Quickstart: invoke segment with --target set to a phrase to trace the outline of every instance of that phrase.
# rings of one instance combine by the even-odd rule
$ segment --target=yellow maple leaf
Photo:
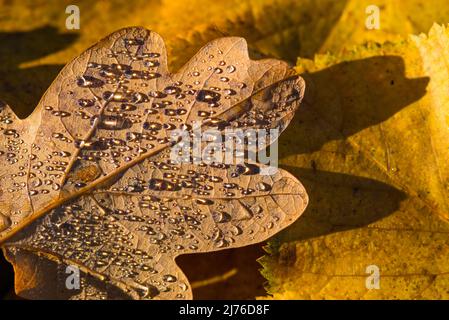
[[[304,72],[306,80],[313,89],[306,94],[304,108],[285,135],[282,164],[297,176],[302,178],[311,198],[310,206],[302,218],[286,232],[271,242],[270,255],[262,259],[264,274],[269,280],[269,292],[277,299],[295,298],[318,299],[448,299],[449,269],[446,262],[449,257],[449,201],[449,142],[448,138],[449,87],[449,29],[435,25],[427,36],[412,37],[407,41],[377,45],[366,45],[337,56],[325,55],[319,56],[313,61],[298,60],[298,71]],[[378,286],[372,287],[373,268],[380,273]]]

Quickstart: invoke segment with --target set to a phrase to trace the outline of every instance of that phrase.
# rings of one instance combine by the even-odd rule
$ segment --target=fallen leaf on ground
[[[260,175],[262,171],[270,168],[258,163],[227,164],[203,159],[197,163],[175,163],[171,157],[171,150],[181,142],[170,133],[180,128],[193,135],[195,123],[223,134],[230,129],[283,130],[289,123],[303,96],[304,83],[286,63],[270,59],[255,61],[249,59],[245,40],[241,38],[221,38],[209,43],[175,74],[169,74],[164,44],[160,36],[143,28],[128,28],[116,32],[89,49],[66,66],[42,98],[37,108],[28,118],[20,121],[5,104],[0,109],[1,132],[0,207],[1,226],[0,235],[6,255],[16,269],[16,291],[25,298],[88,298],[181,299],[192,298],[190,284],[173,259],[180,254],[212,251],[247,245],[262,241],[295,221],[303,211],[308,201],[304,188],[294,177],[282,169],[271,175]],[[77,267],[83,274],[83,284],[79,290],[69,290],[66,284],[67,268]],[[249,139],[240,142],[249,148]],[[189,147],[189,158],[196,156]]]

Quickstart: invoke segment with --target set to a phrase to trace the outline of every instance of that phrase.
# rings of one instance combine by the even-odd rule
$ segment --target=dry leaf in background
[[[312,87],[312,95],[306,94],[302,111],[285,133],[282,164],[294,174],[301,176],[305,186],[314,199],[302,218],[271,244],[271,254],[263,259],[264,274],[269,280],[269,291],[277,299],[302,298],[313,299],[447,299],[449,282],[449,224],[449,163],[448,114],[449,88],[449,30],[436,24],[427,36],[423,35],[395,43],[360,46],[336,56],[331,54],[317,56],[314,61],[299,59],[297,67]],[[369,265],[376,265],[380,270],[380,290],[370,290],[366,285]],[[292,151],[293,140],[298,147]],[[325,84],[327,90],[319,90]]]
[[[172,130],[183,129],[191,133],[195,122],[224,133],[228,129],[284,129],[291,120],[303,94],[304,82],[285,63],[275,60],[253,61],[249,59],[245,40],[241,38],[222,38],[209,43],[175,74],[168,73],[164,43],[160,36],[143,28],[128,28],[116,32],[85,52],[65,67],[45,94],[34,112],[26,119],[20,121],[6,105],[1,106],[1,153],[0,186],[1,237],[7,258],[13,263],[16,271],[16,291],[25,298],[88,298],[180,299],[193,298],[187,278],[173,261],[176,256],[187,253],[214,251],[263,241],[296,220],[307,206],[307,194],[295,177],[282,170],[272,175],[260,175],[265,165],[253,163],[231,165],[222,163],[176,164],[170,158],[171,147],[177,143],[170,139]],[[68,265],[76,266],[84,273],[81,290],[70,291],[66,288],[64,273]]]

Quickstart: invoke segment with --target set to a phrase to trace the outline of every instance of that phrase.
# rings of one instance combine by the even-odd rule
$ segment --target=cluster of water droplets
[[[163,297],[184,298],[189,289],[183,276],[174,263],[173,257],[182,253],[215,250],[243,242],[262,240],[284,215],[276,209],[279,205],[269,196],[275,181],[269,177],[263,178],[259,175],[260,167],[254,164],[226,165],[222,163],[200,163],[194,166],[171,162],[169,152],[160,152],[141,162],[155,150],[174,145],[171,134],[174,129],[192,131],[193,121],[202,120],[204,124],[223,130],[228,127],[239,128],[270,128],[286,114],[294,109],[298,91],[292,92],[281,86],[275,87],[261,99],[266,102],[279,102],[269,110],[258,109],[256,101],[247,98],[242,112],[237,116],[224,115],[229,108],[249,96],[252,91],[251,85],[243,80],[245,72],[238,62],[229,63],[222,49],[207,49],[192,68],[177,76],[164,74],[165,53],[146,50],[145,38],[123,38],[119,49],[113,48],[107,54],[107,61],[89,61],[85,72],[62,89],[67,101],[60,105],[45,105],[42,111],[44,119],[59,123],[59,130],[50,133],[42,129],[36,135],[48,145],[33,143],[25,150],[16,147],[24,143],[18,131],[1,127],[3,136],[0,156],[6,155],[8,163],[15,164],[20,159],[26,159],[14,175],[23,176],[23,185],[15,181],[13,188],[26,188],[31,198],[61,191],[71,192],[86,187],[95,180],[129,163],[134,165],[118,177],[67,204],[61,206],[40,220],[29,242],[32,247],[48,250],[104,276],[106,282],[123,281],[143,298]],[[9,124],[10,118],[2,115],[0,123]],[[92,293],[100,299],[105,295]]]
[[[98,190],[52,212],[34,233],[31,246],[41,248],[55,252],[100,274],[108,274],[104,281],[111,279],[130,280],[145,299],[167,294],[175,298],[183,298],[187,287],[185,280],[177,274],[177,269],[172,259],[179,254],[214,250],[228,247],[246,241],[255,241],[266,236],[278,221],[284,218],[282,213],[267,212],[277,204],[269,197],[274,183],[268,178],[260,179],[257,166],[243,165],[218,167],[178,165],[148,160],[137,170],[130,171],[107,190]],[[266,200],[260,202],[260,196],[268,196]],[[175,268],[172,272],[166,271]]]

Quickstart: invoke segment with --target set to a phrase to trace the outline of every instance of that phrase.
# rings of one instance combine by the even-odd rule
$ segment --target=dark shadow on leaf
[[[67,34],[62,34],[54,27],[47,26],[24,32],[0,32],[0,99],[10,105],[19,117],[24,118],[33,111],[44,92],[55,78],[64,65],[47,65],[23,68],[21,64],[26,62],[30,62],[66,48],[76,40],[78,35],[73,33]]]
[[[343,174],[299,168],[291,166],[283,166],[284,169],[296,176],[304,185],[310,197],[310,202],[304,214],[292,225],[271,240],[270,246],[285,242],[302,240],[327,234],[366,226],[391,214],[397,210],[401,201],[405,199],[406,195],[390,185],[371,179]],[[235,268],[237,273],[233,276],[192,290],[196,299],[252,299],[256,296],[266,296],[263,286],[264,280],[259,271],[261,265],[255,260],[264,255],[263,244],[258,244],[241,248],[206,253],[180,256],[176,261],[191,282],[202,281],[223,275]]]
[[[281,157],[297,154],[310,153],[321,149],[322,145],[330,141],[346,138],[364,129],[381,123],[424,95],[429,81],[427,77],[412,79],[406,78],[403,58],[396,56],[377,56],[370,58],[341,63],[317,72],[302,75],[306,82],[306,90],[304,100],[291,123],[281,137],[279,151]]]
[[[372,179],[344,174],[287,166],[282,167],[297,177],[304,185],[309,195],[310,201],[306,210],[298,220],[277,237],[276,241],[284,242],[302,240],[341,231],[364,227],[389,215],[398,210],[400,202],[406,198],[406,194],[390,185]]]
[[[305,100],[287,129],[280,137],[279,146],[279,157],[283,157],[317,151],[326,143],[333,140],[346,138],[362,130],[385,121],[403,108],[425,95],[428,78],[409,79],[405,77],[405,67],[402,58],[395,56],[380,56],[371,58],[341,63],[318,72],[303,75],[307,84]],[[372,179],[311,169],[283,166],[286,170],[295,175],[304,185],[310,197],[310,202],[303,216],[291,226],[272,240],[272,244],[288,241],[302,240],[327,234],[366,226],[395,212],[406,195],[392,186]],[[264,254],[261,244],[247,247],[197,255],[182,256],[177,260],[192,282],[223,274],[235,266],[238,272],[234,277],[212,284],[194,290],[194,297],[206,299],[221,297],[237,299],[250,299],[257,295],[265,295],[264,291],[258,287],[263,281],[258,271],[261,267],[254,260]],[[252,289],[247,294],[246,289],[238,289],[249,285]],[[250,261],[246,261],[245,256],[251,257]],[[252,279],[247,281],[241,279]]]

